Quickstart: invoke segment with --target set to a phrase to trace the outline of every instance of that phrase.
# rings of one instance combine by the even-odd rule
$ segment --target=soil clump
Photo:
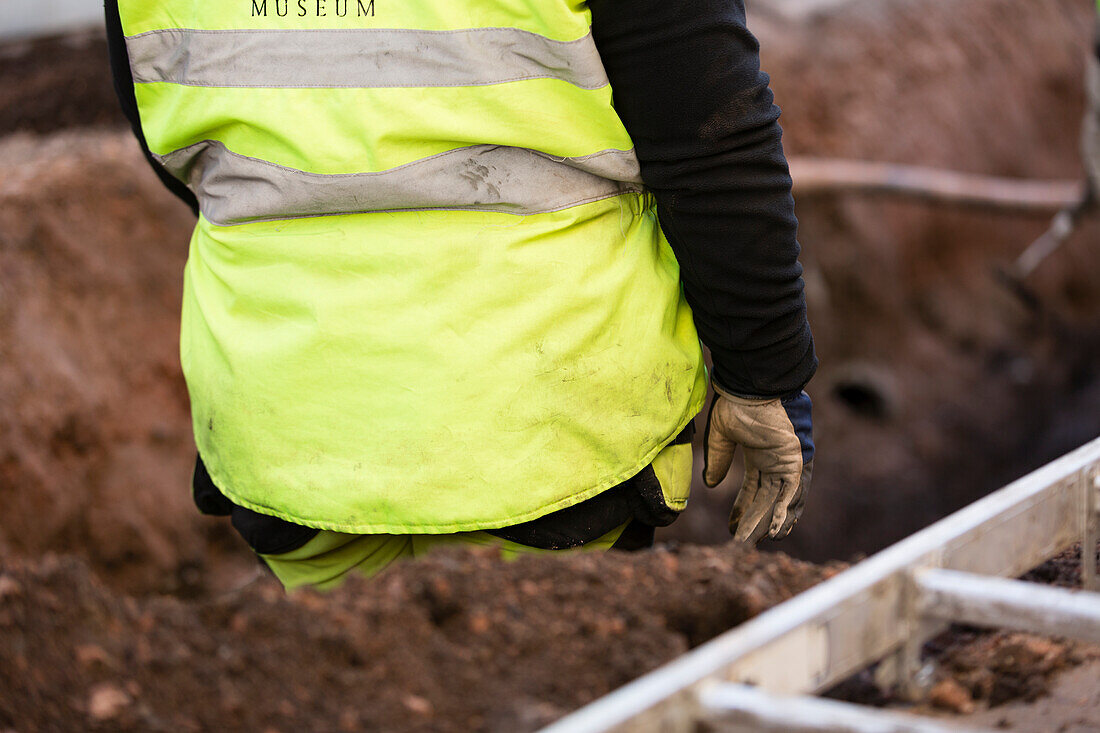
[[[839,566],[827,568],[731,546],[691,546],[647,552],[525,557],[505,563],[485,551],[442,551],[421,561],[395,565],[371,582],[354,579],[328,596],[304,592],[287,597],[275,581],[266,577],[221,597],[188,600],[170,597],[124,598],[100,584],[84,562],[71,557],[0,562],[0,726],[25,732],[53,730],[268,730],[523,731],[538,728],[835,573]]]

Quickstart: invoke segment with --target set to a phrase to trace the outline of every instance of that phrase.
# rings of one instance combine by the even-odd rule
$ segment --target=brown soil
[[[0,562],[0,731],[9,726],[23,732],[55,730],[255,730],[520,731],[538,728],[834,573],[786,557],[723,547],[693,547],[644,553],[529,557],[505,564],[479,552],[442,553],[389,569],[372,584],[354,581],[326,597],[304,592],[287,598],[275,582],[266,578],[224,597],[193,601],[167,597],[138,600],[118,596],[98,583],[86,564],[70,557]]]
[[[186,490],[193,459],[187,396],[178,365],[178,321],[181,275],[191,217],[148,172],[135,143],[122,132],[65,132],[42,138],[16,134],[0,141],[0,265],[0,521],[0,554],[34,555],[47,551],[81,553],[120,588],[166,592],[191,592],[207,580],[208,557],[236,539],[220,524],[200,521]]]
[[[1007,632],[989,633],[954,631],[949,645],[938,658],[942,679],[937,685],[942,691],[945,681],[960,692],[957,698],[931,696],[931,704],[958,713],[972,712],[975,703],[988,707],[994,707],[1015,700],[1033,702],[1049,693],[1057,674],[1086,661],[1100,659],[1100,649],[1070,641],[1056,641],[1028,634]]]
[[[122,125],[124,121],[111,83],[106,42],[102,31],[0,45],[0,135],[21,131],[44,133],[76,126],[97,125]]]
[[[1100,677],[1100,661],[1093,659],[1057,675],[1047,694],[1031,702],[1016,701],[958,718],[959,722],[968,726],[1012,730],[1024,733],[1094,733],[1100,729],[1100,685],[1096,684]]]
[[[1067,588],[1082,588],[1082,567],[1080,542],[1073,547],[1052,558],[1019,578],[1022,580]],[[1093,563],[1100,563],[1100,546],[1099,544],[1093,558]]]

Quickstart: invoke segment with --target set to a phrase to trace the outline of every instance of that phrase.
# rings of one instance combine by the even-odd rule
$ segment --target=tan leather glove
[[[766,535],[778,540],[786,536],[802,513],[806,493],[811,479],[813,456],[811,402],[805,391],[784,399],[748,399],[717,391],[711,407],[704,436],[704,480],[708,487],[718,486],[728,472],[737,447],[741,445],[744,455],[745,471],[742,486],[736,497],[729,521],[730,531],[737,540],[756,544]]]

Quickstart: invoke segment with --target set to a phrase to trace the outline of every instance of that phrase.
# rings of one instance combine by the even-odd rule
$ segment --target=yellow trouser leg
[[[472,532],[437,535],[358,535],[322,530],[304,546],[288,553],[261,556],[288,591],[305,585],[320,590],[330,590],[341,584],[353,572],[369,577],[373,576],[398,559],[422,556],[437,548],[468,545],[499,548],[502,558],[511,559],[521,554],[560,552],[529,547],[498,538],[486,532]],[[577,549],[601,551],[609,549],[623,532],[625,524]]]
[[[549,550],[531,547],[499,538],[486,531],[436,535],[410,535],[412,542],[412,552],[415,557],[420,557],[438,548],[468,545],[499,548],[503,559],[513,559],[522,554],[536,554],[566,552],[570,550]],[[626,525],[624,524],[602,536],[575,549],[579,551],[603,551],[609,549],[621,535]]]
[[[297,550],[277,555],[260,555],[287,590],[308,586],[321,590],[329,590],[341,584],[354,569],[370,577],[400,558],[412,556],[412,543],[409,535],[360,535],[321,530],[315,537]]]

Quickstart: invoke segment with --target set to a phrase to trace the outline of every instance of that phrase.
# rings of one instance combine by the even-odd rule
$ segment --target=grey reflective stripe
[[[126,43],[135,83],[165,82],[204,87],[328,88],[431,87],[488,85],[535,78],[556,78],[586,89],[600,88],[609,84],[591,33],[575,41],[561,42],[514,28],[481,28],[455,31],[422,31],[389,29],[311,30],[209,30],[175,29],[158,30],[127,37]]]
[[[187,183],[198,197],[203,215],[214,224],[226,226],[258,221],[371,212],[441,209],[530,214],[544,213],[640,190],[637,162],[634,151],[609,150],[578,158],[555,158],[533,150],[504,146],[482,145],[459,148],[384,171],[327,175],[302,171],[234,153],[217,141],[204,141],[156,158],[172,173]]]

